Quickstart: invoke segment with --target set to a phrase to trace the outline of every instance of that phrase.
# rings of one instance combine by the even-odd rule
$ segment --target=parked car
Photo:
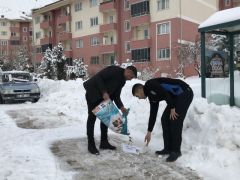
[[[3,104],[7,102],[9,102],[16,101],[14,102],[23,101],[27,101],[36,102],[39,100],[40,96],[40,91],[39,87],[30,74],[30,73],[22,71],[0,71],[0,103]]]

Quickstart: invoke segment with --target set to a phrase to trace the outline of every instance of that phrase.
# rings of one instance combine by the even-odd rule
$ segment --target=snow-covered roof
[[[234,7],[236,8],[232,8],[220,11],[217,12],[212,15],[206,20],[202,23],[200,24],[199,29],[208,27],[212,26],[226,23],[231,22],[238,20],[240,20],[240,7]]]
[[[3,18],[9,19],[10,20],[14,20],[18,19],[21,20],[30,19],[31,11],[33,9],[42,7],[46,5],[58,1],[56,0],[1,0],[0,7],[0,17],[3,16]]]

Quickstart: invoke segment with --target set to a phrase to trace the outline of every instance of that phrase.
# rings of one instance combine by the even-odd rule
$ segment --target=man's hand
[[[109,95],[106,91],[104,94],[103,92],[103,99],[106,100],[110,99]]]
[[[128,110],[124,107],[121,107],[120,109],[122,113],[123,114],[127,115],[128,114]]]
[[[148,145],[151,140],[151,133],[152,132],[148,131],[145,137],[145,141],[143,142],[147,142],[146,146],[148,146]]]
[[[175,108],[172,108],[170,114],[170,120],[176,120],[177,119],[179,115],[176,113]]]

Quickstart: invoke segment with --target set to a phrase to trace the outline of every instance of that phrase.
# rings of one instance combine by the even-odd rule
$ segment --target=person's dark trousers
[[[191,89],[192,88],[187,88],[181,95],[174,97],[175,99],[175,109],[179,116],[176,120],[170,120],[170,112],[171,110],[169,106],[167,106],[162,115],[161,119],[163,134],[164,145],[164,149],[165,149],[170,152],[176,152],[181,153],[182,132],[183,124],[188,109],[192,101],[193,97],[193,93]]]
[[[87,130],[88,142],[94,145],[95,147],[94,136],[94,127],[96,119],[96,117],[93,113],[92,110],[104,100],[102,99],[101,99],[93,103],[90,101],[89,100],[88,95],[86,92],[86,97],[88,108],[88,113],[87,126]],[[108,136],[107,134],[108,132],[108,128],[105,124],[101,122],[100,126],[101,130],[101,141],[106,140],[107,140]]]

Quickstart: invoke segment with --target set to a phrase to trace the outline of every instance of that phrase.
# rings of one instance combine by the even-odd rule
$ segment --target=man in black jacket
[[[109,66],[99,72],[83,84],[86,91],[86,97],[88,108],[87,130],[88,142],[88,150],[90,153],[98,155],[99,152],[95,145],[94,136],[94,125],[97,117],[93,114],[92,110],[99,104],[104,100],[110,99],[114,101],[117,106],[123,113],[128,113],[122,102],[120,96],[122,88],[125,84],[126,80],[130,80],[137,77],[137,70],[134,66],[130,66],[125,69],[117,66]],[[101,128],[101,136],[100,149],[109,149],[114,150],[117,148],[113,146],[108,142],[108,134],[107,136],[108,128],[106,125],[101,122],[100,126]]]
[[[148,145],[151,139],[151,133],[154,127],[158,110],[159,104],[160,101],[165,100],[167,104],[167,106],[164,111],[161,118],[162,127],[163,131],[164,149],[160,151],[156,151],[156,155],[169,155],[166,161],[171,162],[176,161],[179,156],[181,156],[181,150],[182,134],[183,122],[186,115],[188,109],[192,101],[193,97],[193,93],[191,88],[185,82],[178,79],[164,78],[157,78],[146,81],[145,85],[139,84],[135,84],[132,89],[132,94],[140,99],[144,99],[148,98],[150,102],[150,114],[148,126],[148,131],[145,137],[145,141]]]

